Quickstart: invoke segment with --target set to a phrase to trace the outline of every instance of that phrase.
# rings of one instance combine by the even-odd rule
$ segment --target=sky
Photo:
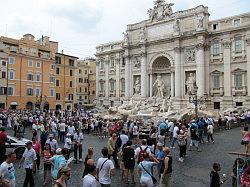
[[[65,54],[73,55],[82,59],[86,57],[94,57],[95,51],[95,47],[100,44],[123,39],[123,33],[126,29],[127,24],[139,22],[143,20],[148,19],[147,10],[153,7],[154,0],[0,0],[0,35],[19,39],[25,34],[29,33],[34,35],[38,40],[42,35],[49,36],[51,40],[59,42],[59,53],[62,49]],[[239,14],[247,12],[250,12],[250,0],[167,0],[168,3],[176,3],[173,7],[173,11],[185,10],[202,4],[208,6],[211,20]]]

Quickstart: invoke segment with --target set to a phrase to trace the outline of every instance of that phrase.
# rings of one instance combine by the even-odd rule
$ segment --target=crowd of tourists
[[[105,120],[100,117],[94,117],[93,114],[81,110],[75,111],[0,111],[0,123],[1,127],[0,138],[0,159],[1,163],[0,170],[0,185],[5,186],[16,187],[15,170],[13,163],[17,162],[15,152],[6,152],[5,144],[8,139],[4,128],[12,128],[16,137],[20,138],[24,136],[26,131],[32,129],[32,141],[26,142],[26,148],[20,161],[18,161],[18,166],[26,172],[22,187],[35,186],[34,174],[43,168],[43,186],[47,186],[62,187],[70,186],[68,179],[70,178],[72,163],[83,163],[82,187],[111,186],[113,176],[117,175],[117,170],[120,170],[122,182],[128,185],[133,185],[145,187],[149,187],[153,186],[157,183],[160,187],[165,187],[170,186],[173,168],[173,157],[170,151],[178,148],[179,152],[178,162],[185,162],[185,158],[187,154],[187,150],[201,152],[200,144],[209,143],[214,144],[216,141],[213,136],[216,127],[220,129],[225,120],[219,117],[218,121],[210,117],[200,118],[196,120],[182,121],[167,119],[160,119],[149,124],[141,120],[129,120],[125,121],[119,120]],[[98,160],[95,160],[93,147],[85,147],[83,141],[85,134],[91,134],[99,139],[103,139],[108,142],[104,148],[100,151],[102,155]],[[219,177],[220,165],[217,163],[213,163],[213,170],[210,175],[211,183],[211,187],[216,187],[223,183],[224,179]],[[250,169],[249,164],[244,161],[244,168],[242,171],[240,180],[243,187],[247,187],[250,180]],[[250,137],[247,126],[245,126],[241,136],[244,144],[248,153]],[[140,131],[143,126],[148,128],[149,133],[142,137]],[[139,168],[140,180],[136,182],[135,175],[135,169]],[[247,112],[244,119],[244,123],[250,123],[250,116]],[[231,173],[234,180],[238,174],[235,170]],[[82,153],[84,149],[88,149],[87,154],[84,159]],[[224,123],[231,123],[231,118]],[[231,125],[226,125],[230,129]],[[40,166],[42,161],[43,167]],[[3,157],[7,154],[7,158]],[[237,159],[237,163],[241,162]]]

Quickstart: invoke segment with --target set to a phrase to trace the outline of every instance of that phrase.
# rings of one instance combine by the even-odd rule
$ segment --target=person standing
[[[121,141],[121,146],[122,148],[124,144],[125,145],[127,143],[129,139],[127,135],[125,134],[125,130],[122,130],[120,137]]]
[[[36,162],[36,164],[35,173],[37,168],[37,170],[40,170],[40,161],[41,147],[40,143],[37,141],[35,137],[33,137],[32,140],[32,148],[35,150],[36,154],[36,159],[37,157]]]
[[[67,133],[66,136],[64,147],[64,148],[68,150],[68,153],[66,159],[69,159],[71,151],[72,143],[73,145],[71,138],[71,134]]]
[[[247,154],[249,152],[250,144],[250,132],[248,130],[250,129],[246,126],[245,126],[243,131],[242,132],[242,145],[246,146],[245,147],[245,150]]]
[[[144,160],[140,162],[138,168],[139,166],[139,170],[141,173],[140,182],[141,186],[146,187],[152,187],[154,186],[152,178],[153,177],[152,170],[153,170],[152,167],[158,165],[159,163],[159,162],[156,158],[151,155],[148,154],[144,154]]]
[[[58,178],[55,183],[54,187],[67,187],[66,182],[66,181],[70,179],[70,174],[71,170],[68,166],[64,166],[59,170],[58,174]]]
[[[97,172],[99,180],[100,183],[102,187],[110,187],[111,185],[111,177],[109,176],[114,176],[115,174],[115,170],[113,162],[108,158],[109,152],[108,153],[108,148],[104,147],[101,152],[102,152],[103,157],[98,159],[97,164]]]
[[[16,159],[16,154],[14,152],[10,152],[7,156],[7,157],[6,161],[1,164],[0,169],[0,174],[1,178],[0,180],[2,184],[4,184],[3,186],[11,187],[15,187],[15,169],[13,163]]]
[[[32,142],[30,141],[26,143],[27,148],[25,150],[23,154],[23,156],[20,162],[19,167],[20,169],[22,162],[23,164],[24,169],[25,167],[26,174],[24,182],[23,187],[27,187],[29,183],[30,185],[30,187],[34,187],[35,186],[34,182],[33,171],[35,171],[36,163],[36,153],[34,149],[32,147]]]
[[[96,166],[92,165],[88,167],[88,174],[84,176],[83,181],[83,185],[81,186],[86,187],[97,187],[98,183],[97,178],[96,180],[97,176]]]
[[[161,175],[160,186],[158,187],[167,187],[171,186],[169,184],[171,178],[172,172],[172,157],[170,151],[171,150],[167,147],[165,147],[164,146],[163,151],[165,154],[166,155],[163,162],[162,166],[160,170]]]
[[[5,129],[6,128],[2,127],[0,129],[0,164],[4,162],[5,158],[6,150],[6,145],[5,145],[7,141],[7,135],[5,131]]]
[[[207,141],[210,142],[210,138],[213,144],[214,142],[213,134],[214,132],[214,126],[212,124],[208,124],[207,129]]]
[[[114,134],[113,132],[112,137],[109,138],[108,143],[108,147],[107,145],[108,151],[108,156],[110,160],[111,156],[112,156],[115,163],[115,167],[118,168],[119,168],[119,165],[117,157],[117,153],[118,149],[117,151],[116,146],[117,136],[115,132]]]
[[[222,183],[223,185],[224,181],[225,180],[221,180],[220,177],[220,176],[218,172],[222,169],[221,168],[219,163],[214,163],[213,165],[213,169],[210,174],[210,187],[220,187]]]
[[[52,157],[53,153],[51,151],[50,144],[45,144],[45,147],[43,152],[44,162],[44,179],[43,186],[46,186],[49,174],[51,170],[51,165],[50,158]]]
[[[175,148],[174,145],[177,140],[178,140],[178,136],[177,132],[179,131],[179,128],[177,123],[176,122],[174,127],[173,134],[173,138],[172,143],[170,148],[173,148],[171,149]]]
[[[79,161],[82,162],[82,147],[83,135],[81,131],[80,133],[80,129],[77,129],[76,133],[74,135],[74,158],[77,163],[77,154],[79,151]]]
[[[129,173],[131,177],[131,185],[135,185],[134,173],[135,161],[135,152],[132,146],[132,141],[129,140],[125,146],[123,150],[123,154],[122,154],[125,170],[125,184],[129,184],[128,179]]]
[[[65,133],[66,129],[66,125],[64,121],[65,120],[61,120],[61,122],[59,124],[59,136],[60,142],[64,142]]]
[[[58,145],[57,140],[55,140],[53,134],[51,134],[50,133],[49,138],[46,142],[46,144],[50,144],[51,150],[54,154],[55,152],[59,146]]]

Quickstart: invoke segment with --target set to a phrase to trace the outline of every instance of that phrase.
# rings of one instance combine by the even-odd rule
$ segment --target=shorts
[[[198,145],[199,141],[195,140],[192,140],[191,138],[190,145],[191,146],[195,145],[193,146],[198,147]]]
[[[148,187],[153,187],[154,185],[151,177],[143,177],[143,175],[140,179],[140,184]]]
[[[44,163],[44,171],[51,171],[51,164],[49,163]]]

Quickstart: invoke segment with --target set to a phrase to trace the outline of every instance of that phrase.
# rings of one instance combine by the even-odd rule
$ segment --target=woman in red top
[[[53,155],[50,147],[50,144],[46,143],[45,146],[43,153],[44,161],[44,179],[43,186],[46,186],[48,177],[51,171],[51,163],[50,159]]]
[[[250,144],[250,132],[248,131],[248,127],[246,126],[242,132],[242,144],[245,145],[245,148],[247,154],[249,152]]]
[[[36,169],[39,170],[40,168],[40,161],[41,147],[40,143],[37,141],[35,137],[33,137],[32,140],[32,146],[36,153],[36,158],[37,156],[36,163]]]

